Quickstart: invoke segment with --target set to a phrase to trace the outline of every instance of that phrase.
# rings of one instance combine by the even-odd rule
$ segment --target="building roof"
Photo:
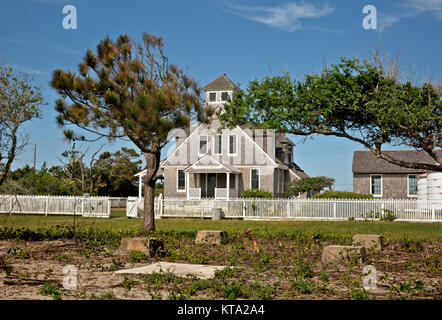
[[[225,75],[227,74],[223,74],[205,86],[203,88],[204,91],[212,91],[229,90],[233,90],[237,89],[237,86]]]
[[[287,144],[290,145],[295,146],[295,143],[288,138],[285,133],[278,132],[274,135],[276,136],[276,141],[283,144]]]
[[[423,169],[412,169],[398,166],[387,161],[376,157],[374,154],[369,151],[364,151],[358,150],[354,151],[352,169],[352,173],[421,173],[427,171]],[[412,162],[434,164],[435,160],[429,156],[426,152],[414,150],[391,150],[382,152],[396,159]],[[436,152],[442,156],[442,148]]]

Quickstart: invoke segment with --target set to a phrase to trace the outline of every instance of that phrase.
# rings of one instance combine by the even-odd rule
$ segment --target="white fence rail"
[[[108,218],[110,217],[111,201],[108,197],[83,197],[61,196],[38,196],[16,195],[0,195],[0,214],[26,214],[49,215],[77,215],[87,217],[101,217]]]
[[[155,198],[155,211],[156,217],[212,217],[211,208],[221,208],[225,218],[236,218],[260,220],[349,220],[379,219],[382,215],[394,215],[396,221],[437,222],[442,222],[442,201],[436,201],[424,203],[410,200],[359,199],[355,200],[327,199],[245,199],[217,200],[211,199],[189,200],[182,198]],[[136,217],[142,215],[142,200],[135,197],[128,197],[127,216]],[[137,207],[141,208],[137,214]]]

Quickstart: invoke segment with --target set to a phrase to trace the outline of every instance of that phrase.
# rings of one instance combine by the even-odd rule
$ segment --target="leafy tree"
[[[246,91],[240,90],[225,107],[225,114],[219,115],[224,125],[231,126],[237,124],[252,124],[259,128],[271,128],[283,132],[306,136],[316,134],[341,137],[360,143],[377,157],[397,165],[409,168],[442,171],[442,153],[438,152],[442,146],[441,122],[442,118],[442,107],[441,90],[427,82],[421,86],[399,81],[393,68],[387,69],[380,63],[373,61],[341,58],[340,63],[323,69],[321,74],[306,75],[302,81],[292,81],[289,74],[281,75],[250,81]],[[395,158],[381,149],[387,144],[404,146],[424,151],[435,161],[422,163]]]
[[[41,112],[40,108],[43,102],[43,99],[39,88],[32,85],[32,81],[26,73],[19,72],[14,70],[8,66],[0,65],[0,163],[6,161],[2,174],[0,176],[0,186],[4,182],[10,170],[12,163],[28,143],[28,136],[21,131],[22,125],[26,122],[39,117]]]
[[[6,194],[52,195],[73,195],[75,192],[74,186],[65,179],[60,178],[53,175],[48,172],[46,172],[44,167],[39,171],[37,172],[32,168],[27,165],[25,167],[9,172],[11,173],[0,188],[0,192]]]
[[[287,184],[287,189],[285,193],[286,196],[297,196],[301,193],[306,193],[310,196],[320,192],[324,189],[327,188],[331,189],[335,179],[323,176],[319,176],[317,177],[307,177],[292,181]]]
[[[133,149],[123,147],[122,149],[114,153],[105,152],[100,155],[94,168],[92,179],[95,180],[95,187],[94,192],[99,195],[122,196],[129,196],[137,193],[137,180],[133,175],[140,171],[142,162],[139,158],[140,155]]]
[[[146,159],[146,174],[144,178],[144,213],[143,230],[147,233],[155,229],[154,218],[154,201],[155,183],[158,178],[158,173],[161,151],[167,142],[168,132],[173,129],[188,126],[192,117],[202,122],[204,118],[204,110],[200,98],[201,90],[195,81],[176,65],[170,64],[164,53],[163,39],[144,32],[142,45],[136,45],[125,33],[114,42],[108,37],[98,43],[95,54],[89,49],[80,65],[78,75],[70,71],[55,70],[50,84],[62,97],[57,100],[55,108],[58,113],[57,120],[61,126],[72,124],[85,131],[96,135],[98,139],[105,137],[109,139],[128,139],[134,143]],[[66,137],[73,139],[87,139],[69,130],[65,130]]]

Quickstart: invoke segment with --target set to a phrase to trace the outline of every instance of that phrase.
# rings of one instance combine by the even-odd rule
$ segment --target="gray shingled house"
[[[272,130],[258,130],[245,126],[237,126],[231,129],[223,129],[219,132],[220,124],[219,120],[215,119],[209,124],[201,124],[192,126],[186,130],[178,130],[175,136],[176,147],[161,164],[160,169],[164,179],[164,197],[185,197],[189,199],[210,198],[226,199],[239,197],[245,189],[255,188],[271,192],[276,197],[281,197],[286,189],[286,184],[290,181],[308,176],[294,161],[294,148],[295,144],[282,133],[276,133]],[[224,74],[203,87],[208,105],[222,111],[223,105],[234,93],[237,89],[236,85]]]
[[[376,197],[391,199],[411,199],[417,197],[417,192],[418,176],[427,172],[421,169],[412,169],[398,166],[376,157],[369,151],[354,151],[352,168],[353,176],[353,191],[358,193],[367,194],[371,194]],[[425,152],[413,150],[394,150],[384,152],[397,159],[415,162],[431,163],[435,161]],[[442,150],[437,151],[442,153]]]

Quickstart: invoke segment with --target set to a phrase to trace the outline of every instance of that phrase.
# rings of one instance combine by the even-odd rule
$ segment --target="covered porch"
[[[210,155],[207,154],[183,170],[184,171],[186,184],[186,198],[189,200],[205,198],[224,199],[236,198],[239,197],[239,175],[242,173],[236,167],[230,164],[222,163]]]
[[[240,173],[222,172],[185,172],[186,179],[189,183],[186,186],[186,199],[191,200],[206,198],[223,199],[227,200],[231,198],[239,198],[239,193],[238,182]]]

